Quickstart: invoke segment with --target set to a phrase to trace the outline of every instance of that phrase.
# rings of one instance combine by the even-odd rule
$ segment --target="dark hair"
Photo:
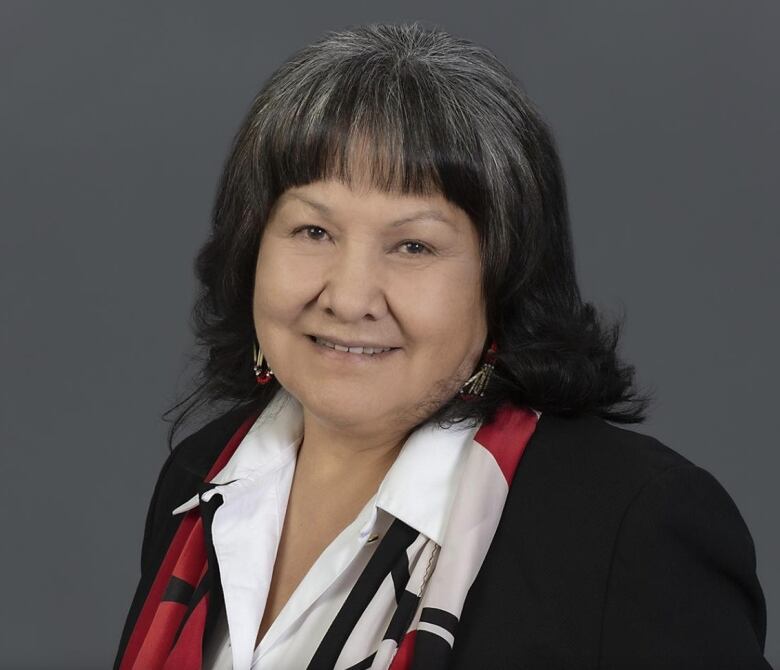
[[[512,74],[488,49],[417,22],[409,24],[373,24],[332,32],[294,54],[266,82],[237,133],[219,184],[210,236],[197,255],[195,270],[201,288],[191,315],[197,342],[204,351],[194,390],[163,416],[186,404],[169,430],[169,447],[178,426],[191,411],[204,404],[225,401],[262,408],[278,390],[278,381],[258,386],[252,371],[254,271],[263,228],[276,199],[288,188],[331,177],[351,184],[354,151],[361,146],[370,150],[369,182],[381,190],[415,194],[438,192],[465,211],[478,228],[489,339],[497,342],[498,354],[494,373],[484,396],[465,400],[457,394],[428,418],[441,424],[470,420],[490,421],[504,401],[562,415],[593,413],[618,423],[640,423],[650,398],[634,391],[634,366],[622,364],[616,353],[622,319],[606,327],[593,305],[582,300],[576,279],[563,173],[552,132]]]

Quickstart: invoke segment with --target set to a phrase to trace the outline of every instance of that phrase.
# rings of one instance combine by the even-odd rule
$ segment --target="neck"
[[[395,460],[408,435],[396,433],[369,437],[345,432],[326,426],[314,419],[308,420],[304,417],[304,437],[299,449],[296,467],[296,477],[302,477],[313,483],[327,484],[331,482],[338,482],[339,487],[357,488],[378,485]]]

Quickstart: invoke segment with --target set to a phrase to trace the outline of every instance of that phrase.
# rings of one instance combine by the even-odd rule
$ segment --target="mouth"
[[[312,335],[307,335],[308,340],[315,346],[318,352],[332,358],[341,360],[368,361],[382,360],[400,349],[397,347],[384,348],[381,350],[369,347],[363,348],[360,347],[348,349],[339,345],[331,344],[323,340]]]

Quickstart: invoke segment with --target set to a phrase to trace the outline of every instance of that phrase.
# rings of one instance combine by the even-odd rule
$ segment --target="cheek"
[[[264,317],[276,310],[275,305],[276,301],[275,298],[278,294],[276,283],[274,280],[275,275],[268,266],[266,262],[257,266],[255,278],[253,302],[256,317]]]
[[[474,280],[466,281],[462,274],[457,279],[447,276],[416,283],[414,287],[410,287],[407,304],[412,306],[412,310],[407,310],[407,315],[416,325],[416,334],[422,339],[428,341],[429,346],[438,348],[436,355],[441,358],[453,353],[463,354],[463,347],[468,347],[481,328],[484,317],[478,288],[472,288]]]
[[[439,295],[438,301],[443,305],[442,310],[452,315],[452,319],[456,320],[466,317],[478,317],[482,302],[480,288],[481,278],[479,272],[479,267],[476,261],[465,260],[461,263],[455,265],[442,278],[437,287]]]
[[[280,253],[274,253],[272,248],[263,251],[259,257],[256,269],[253,301],[256,317],[283,318],[293,315],[300,303],[306,300],[307,289],[312,283],[305,278],[300,264],[287,262],[284,255]]]

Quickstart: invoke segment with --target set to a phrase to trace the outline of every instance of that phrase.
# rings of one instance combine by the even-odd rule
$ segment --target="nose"
[[[383,317],[387,311],[385,293],[387,289],[385,278],[377,261],[368,251],[352,247],[336,255],[324,273],[322,290],[318,297],[318,305],[344,322],[356,322],[366,318],[377,320]]]

